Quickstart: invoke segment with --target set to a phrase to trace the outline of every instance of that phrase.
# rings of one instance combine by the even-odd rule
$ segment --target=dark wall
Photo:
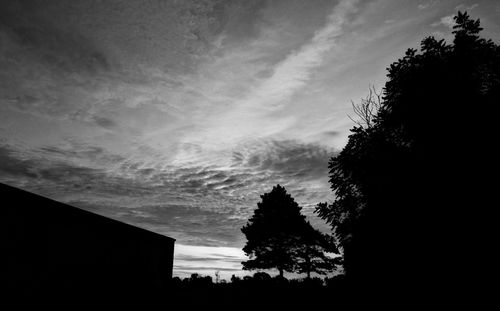
[[[12,187],[0,183],[1,209],[1,221],[2,275],[1,282],[13,292],[28,295],[42,293],[46,295],[55,295],[72,293],[87,294],[119,294],[146,292],[165,288],[172,276],[174,239],[129,225]]]

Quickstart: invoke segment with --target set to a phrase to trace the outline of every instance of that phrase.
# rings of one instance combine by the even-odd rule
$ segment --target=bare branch
[[[361,99],[361,101],[358,105],[351,101],[354,113],[357,115],[357,119],[348,116],[354,123],[363,128],[369,128],[373,126],[374,119],[376,116],[382,104],[382,91],[377,92],[374,86],[370,86],[368,95],[365,99]]]

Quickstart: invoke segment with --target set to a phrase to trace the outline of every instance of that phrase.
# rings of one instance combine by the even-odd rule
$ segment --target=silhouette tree
[[[284,271],[293,272],[295,265],[293,247],[299,243],[300,231],[305,221],[305,216],[301,215],[301,208],[286,191],[285,188],[279,185],[273,187],[272,191],[261,196],[262,201],[257,203],[258,207],[248,222],[241,230],[247,238],[247,242],[243,250],[250,258],[250,260],[243,262],[243,268],[247,270],[258,269],[269,269],[274,268],[278,269],[280,276],[283,276]]]
[[[402,58],[390,65],[381,102],[374,113],[368,109],[369,121],[353,127],[347,144],[341,152],[329,161],[329,181],[335,196],[333,203],[319,203],[316,210],[319,215],[332,225],[337,244],[343,253],[346,276],[352,281],[368,290],[381,289],[380,274],[384,272],[384,279],[390,288],[411,295],[413,289],[428,275],[432,275],[435,281],[413,293],[442,295],[443,284],[457,283],[457,271],[470,264],[463,261],[456,255],[464,251],[464,245],[473,245],[481,240],[472,229],[482,221],[474,216],[484,214],[485,173],[492,162],[488,160],[489,147],[494,137],[494,107],[500,103],[500,48],[491,41],[478,37],[481,30],[479,20],[471,20],[467,13],[458,12],[455,20],[453,45],[429,36],[421,42],[420,52],[410,48]]]
[[[331,237],[313,228],[309,222],[306,222],[302,227],[302,231],[298,240],[298,244],[294,246],[294,255],[296,262],[295,272],[302,273],[306,273],[307,279],[311,279],[311,273],[316,273],[322,275],[332,271],[336,269],[336,266],[340,264],[340,257],[332,257],[333,254],[338,254],[338,251]]]
[[[286,191],[284,187],[278,185],[273,187],[272,191],[261,196],[262,201],[258,203],[258,207],[249,221],[242,229],[247,239],[247,243],[243,250],[251,259],[242,263],[245,270],[277,268],[281,277],[283,277],[283,271],[305,273],[309,279],[312,272],[324,274],[335,269],[338,259],[331,257],[324,253],[338,253],[335,245],[330,237],[313,228],[301,213],[301,208]]]

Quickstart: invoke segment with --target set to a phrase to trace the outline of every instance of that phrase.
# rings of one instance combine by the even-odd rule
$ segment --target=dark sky
[[[311,215],[317,202],[333,199],[327,180],[327,161],[345,145],[351,123],[351,100],[358,102],[367,95],[370,84],[380,90],[385,80],[385,68],[427,35],[451,40],[452,14],[465,9],[485,27],[484,36],[500,41],[500,1],[381,0],[253,1],[249,0],[157,1],[68,1],[64,0],[30,1],[1,0],[0,8],[0,181],[92,211],[167,235],[177,239],[175,274],[182,275],[198,272],[208,275],[219,269],[222,275],[239,274],[244,238],[239,230],[253,212],[260,195],[280,182],[295,197],[315,225],[327,230],[322,221]]]

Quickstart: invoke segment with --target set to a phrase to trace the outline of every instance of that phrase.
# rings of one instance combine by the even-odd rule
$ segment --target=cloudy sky
[[[369,86],[383,88],[386,67],[429,34],[450,40],[453,13],[465,9],[485,27],[484,36],[500,41],[500,1],[378,0],[369,1],[353,0],[282,1],[222,0],[152,0],[134,1],[106,0],[67,1],[63,0],[1,1],[0,8],[0,182],[15,186],[178,239],[174,274],[184,276],[195,272],[212,275],[218,269],[222,275],[240,274],[244,237],[240,231],[263,194],[279,182],[295,197],[315,225],[327,230],[322,222],[311,214],[317,202],[333,199],[327,181],[327,161],[345,145],[351,122],[351,100],[357,102],[367,94]]]

